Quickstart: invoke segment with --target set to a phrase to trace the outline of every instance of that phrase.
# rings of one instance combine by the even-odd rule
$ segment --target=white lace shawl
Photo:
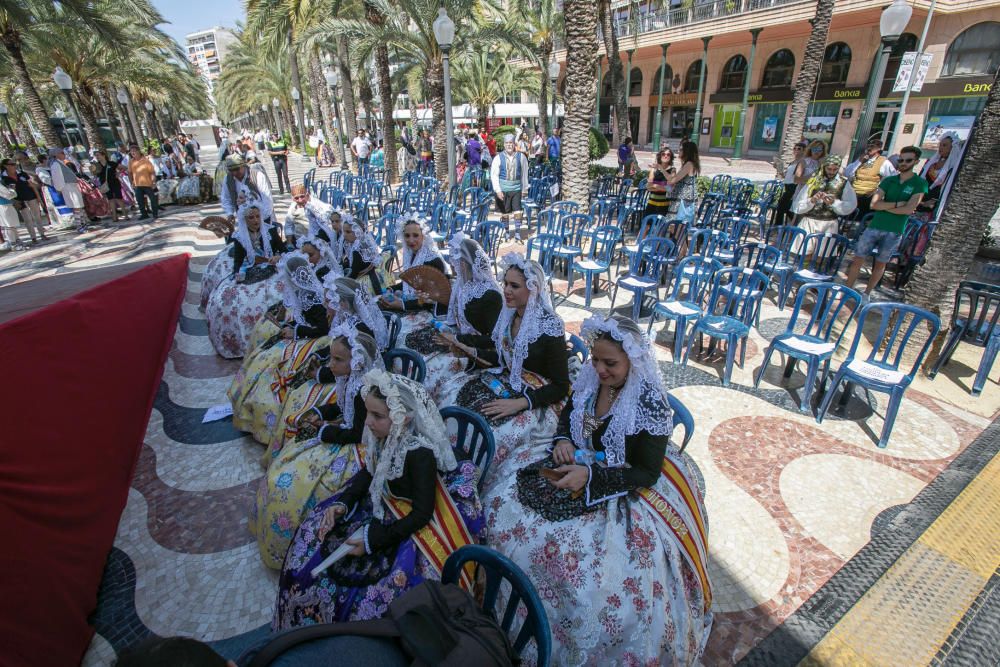
[[[242,205],[237,212],[237,227],[232,237],[243,246],[251,266],[257,254],[257,250],[254,245],[246,221],[246,216],[250,209],[255,209],[264,214],[257,205]],[[273,254],[270,242],[270,232],[271,226],[262,219],[259,232],[261,239],[260,249],[264,256],[270,258]]]
[[[354,400],[361,390],[364,382],[365,375],[374,368],[381,369],[385,368],[381,357],[378,353],[375,342],[371,337],[357,329],[357,318],[349,315],[338,325],[331,329],[330,334],[331,341],[341,337],[346,338],[351,353],[350,372],[347,376],[337,377],[335,381],[336,401],[343,417],[341,425],[341,429],[350,429],[353,425],[355,404]]]
[[[333,252],[331,245],[318,236],[310,236],[303,238],[298,238],[295,243],[300,250],[307,243],[314,246],[319,251],[320,257],[319,261],[315,266],[316,271],[325,267],[329,270],[334,277],[339,277],[343,275],[343,269]]]
[[[457,325],[460,334],[483,334],[487,332],[479,332],[465,317],[465,308],[470,301],[480,298],[488,291],[495,291],[502,296],[502,291],[493,273],[491,262],[479,243],[458,231],[449,242],[449,259],[456,277],[452,289],[449,307],[449,319]],[[470,278],[466,281],[461,265],[464,261],[469,270]]]
[[[356,281],[346,277],[331,279],[328,275],[324,281],[326,301],[328,307],[336,311],[331,325],[331,329],[348,316],[352,316],[367,326],[374,334],[375,340],[379,350],[384,351],[388,349],[389,339],[388,326],[382,312],[366,289],[359,287],[355,287]],[[349,304],[346,309],[340,306],[344,303]]]
[[[598,335],[606,332],[621,343],[630,361],[629,376],[609,412],[607,427],[602,438],[608,467],[619,467],[625,464],[625,438],[645,430],[652,435],[670,435],[673,429],[672,414],[657,362],[649,339],[638,330],[634,333],[620,330],[617,319],[593,315],[582,324],[581,334],[591,345]],[[570,416],[570,433],[576,446],[582,448],[592,447],[583,434],[584,415],[592,410],[600,385],[599,378],[592,363],[582,365],[573,387],[573,409]]]
[[[323,305],[323,285],[316,276],[313,268],[305,254],[298,251],[294,251],[283,255],[278,263],[279,268],[285,279],[282,283],[283,287],[283,302],[287,311],[291,314],[297,324],[306,324],[305,312],[317,305]]]
[[[415,213],[403,217],[399,223],[399,238],[403,245],[403,252],[402,271],[418,266],[429,263],[435,259],[443,260],[441,254],[434,243],[430,228],[426,222]],[[403,235],[406,225],[415,224],[419,225],[423,238],[420,249],[415,253],[408,248],[403,240]],[[403,299],[415,299],[417,295],[413,287],[403,282]]]
[[[492,337],[501,365],[509,371],[511,387],[517,392],[522,392],[522,375],[523,364],[529,353],[529,346],[543,335],[563,337],[565,329],[563,321],[555,312],[547,289],[547,279],[541,266],[535,261],[526,259],[518,253],[509,253],[503,258],[501,266],[504,274],[510,267],[517,267],[524,273],[526,284],[530,294],[517,336],[512,342],[510,351],[506,350],[504,344],[517,309],[504,306],[492,333]]]
[[[373,471],[369,491],[375,519],[384,518],[382,495],[388,492],[387,485],[389,481],[400,478],[404,472],[405,458],[410,451],[420,448],[429,449],[434,455],[439,473],[454,470],[457,462],[450,445],[445,426],[436,405],[422,385],[408,378],[382,370],[373,370],[365,375],[363,391],[366,397],[372,389],[377,388],[385,396],[391,422],[390,432],[384,441],[380,441],[366,428],[362,439],[366,446],[370,462],[368,468]]]
[[[332,242],[335,238],[335,234],[330,226],[330,217],[333,212],[332,206],[320,200],[310,198],[305,207],[305,212],[309,222],[309,228],[308,232],[310,236],[316,236],[320,230],[325,232]]]
[[[346,261],[351,262],[354,252],[360,253],[363,261],[369,264],[377,264],[381,251],[373,235],[366,231],[365,227],[360,223],[353,220],[342,224],[348,224],[353,228],[355,235],[355,241],[346,250],[343,257]]]
[[[953,175],[961,161],[962,155],[964,151],[964,145],[957,133],[953,131],[945,132],[939,139],[939,142],[946,138],[952,139],[952,148],[950,153],[943,166],[939,168],[938,175],[932,183],[929,183],[930,187],[935,187],[943,185],[949,177]],[[925,178],[931,167],[939,161],[940,157],[940,152],[938,151],[929,159],[925,163],[921,171],[921,176]]]
[[[331,238],[333,242],[332,247],[339,260],[343,261],[345,251],[344,240],[342,231],[336,234],[336,239]],[[343,230],[343,225],[353,222],[354,218],[353,214],[347,208],[334,208],[333,213],[337,215],[341,222],[341,230]]]

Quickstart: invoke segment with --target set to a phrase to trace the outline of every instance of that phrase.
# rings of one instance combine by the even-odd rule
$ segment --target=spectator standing
[[[159,199],[156,187],[156,169],[150,158],[142,153],[137,144],[133,143],[129,147],[129,164],[128,168],[129,178],[135,192],[140,214],[139,221],[147,220],[151,209],[153,221],[158,219],[159,209]]]
[[[368,165],[372,147],[371,141],[366,135],[366,130],[363,128],[358,128],[356,137],[352,140],[350,148],[352,153],[357,160],[359,173],[365,171]]]
[[[467,160],[470,168],[481,168],[482,164],[482,154],[483,146],[476,131],[469,131],[468,140],[466,144]]]
[[[286,185],[289,191],[291,190],[287,167],[288,148],[283,138],[279,138],[277,134],[272,134],[269,142],[267,148],[275,170],[280,194],[284,194]]]
[[[617,154],[619,169],[623,178],[630,178],[635,164],[635,153],[632,144],[632,136],[626,136],[619,146]]]
[[[552,131],[552,135],[547,139],[548,156],[548,160],[553,169],[558,170],[560,165],[561,147],[561,128],[554,128]]]
[[[495,138],[487,131],[485,135],[485,143],[489,151],[491,158],[496,157],[497,153],[497,146]]]
[[[15,191],[15,197],[13,205],[20,213],[24,225],[27,229],[33,243],[38,241],[38,236],[42,241],[47,240],[43,227],[43,217],[40,206],[41,194],[32,176],[21,170],[13,159],[5,159],[2,163],[2,183]]]
[[[104,150],[99,150],[95,153],[97,169],[97,177],[99,181],[99,189],[108,198],[112,214],[112,222],[118,222],[119,207],[122,211],[122,216],[127,220],[129,219],[128,210],[124,203],[122,187],[118,174],[120,166],[118,162],[110,159]]]
[[[25,249],[18,236],[18,214],[15,207],[16,191],[11,187],[7,185],[4,178],[4,182],[0,182],[0,229],[2,229],[4,242],[0,248],[7,250],[21,250]]]
[[[377,148],[370,154],[370,165],[372,169],[385,169],[385,157],[383,141],[379,140]]]
[[[798,186],[796,182],[796,174],[805,158],[805,151],[808,144],[803,140],[796,143],[793,148],[793,159],[785,169],[783,184],[784,188],[775,208],[774,217],[772,221],[772,225],[783,225],[788,223],[791,206]]]
[[[898,165],[899,173],[881,180],[871,199],[870,210],[875,211],[875,215],[857,242],[854,258],[847,272],[846,285],[851,288],[856,281],[861,267],[870,255],[875,254],[873,269],[864,293],[870,295],[881,279],[887,264],[899,245],[908,217],[913,215],[929,188],[927,181],[913,171],[921,154],[920,148],[908,146],[900,150]]]
[[[866,145],[864,154],[845,168],[845,175],[850,181],[858,199],[857,216],[859,219],[869,212],[871,202],[879,185],[882,180],[898,173],[892,163],[887,157],[882,155],[882,141],[876,138],[869,141]]]
[[[540,131],[537,131],[531,141],[530,148],[531,166],[533,167],[541,164],[544,160],[545,152],[547,148],[547,141],[544,132]]]
[[[529,169],[527,159],[523,154],[516,152],[513,134],[505,134],[504,139],[504,151],[491,162],[490,176],[496,199],[495,204],[497,212],[501,214],[501,220],[507,228],[508,216],[513,215],[515,230],[519,228],[522,207],[521,202],[522,197],[526,195],[529,187],[528,174]],[[511,236],[511,231],[508,227],[508,236]]]
[[[86,231],[87,221],[85,213],[83,196],[78,184],[80,178],[74,168],[70,166],[63,148],[51,148],[49,152],[50,160],[48,165],[52,182],[52,187],[61,193],[66,206],[72,209],[74,221],[79,232]]]

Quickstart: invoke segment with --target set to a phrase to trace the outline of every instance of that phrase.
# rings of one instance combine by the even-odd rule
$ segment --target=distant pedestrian
[[[272,134],[267,147],[270,156],[275,170],[280,194],[284,194],[286,186],[291,191],[291,186],[288,175],[287,161],[289,152],[287,145],[283,138],[279,138],[277,134]]]
[[[159,199],[156,187],[156,169],[150,158],[142,153],[137,144],[133,143],[129,147],[129,178],[134,189],[140,213],[139,221],[149,219],[151,209],[153,220],[158,219],[159,209]]]
[[[87,223],[82,192],[79,187],[79,175],[75,169],[68,160],[63,148],[51,148],[49,152],[50,159],[49,166],[52,183],[52,187],[61,193],[66,206],[72,209],[74,222],[78,232],[86,231]]]
[[[626,136],[619,146],[617,153],[619,171],[623,178],[631,178],[631,174],[635,167],[635,153],[631,136]]]
[[[552,169],[559,170],[561,158],[561,128],[553,128],[551,136],[547,139],[548,156],[548,160]]]

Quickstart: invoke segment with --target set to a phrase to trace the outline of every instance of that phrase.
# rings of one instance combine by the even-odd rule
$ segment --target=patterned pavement
[[[721,387],[722,359],[693,359],[687,367],[672,363],[671,335],[658,338],[657,350],[669,388],[692,410],[697,428],[688,449],[704,480],[710,529],[710,574],[715,592],[715,624],[703,664],[870,664],[927,664],[989,654],[998,644],[998,624],[983,621],[997,615],[1000,554],[994,512],[980,509],[998,496],[997,427],[984,434],[1000,408],[1000,391],[992,380],[978,399],[967,394],[978,356],[963,349],[933,384],[920,377],[905,396],[888,449],[875,447],[885,405],[884,396],[858,394],[822,424],[797,410],[802,373],[785,380],[774,363],[758,390],[751,385],[769,338],[783,330],[790,311],[780,311],[767,298],[759,331],[752,332],[744,368],[734,368],[732,387]],[[260,446],[224,421],[201,425],[204,409],[225,401],[225,390],[239,364],[215,356],[198,303],[201,272],[222,245],[211,235],[196,229],[196,221],[218,209],[208,205],[202,209],[174,209],[155,226],[61,234],[57,242],[26,253],[0,255],[0,285],[185,252],[192,254],[186,299],[113,550],[110,554],[93,621],[97,633],[83,664],[108,665],[117,651],[143,636],[184,634],[215,642],[218,649],[232,657],[270,620],[277,576],[262,566],[246,526],[249,505],[260,474]],[[567,298],[565,281],[554,279],[557,307],[574,333],[591,311],[608,312],[609,295],[597,294],[590,309],[584,307],[582,280]],[[902,603],[889,597],[903,590],[908,614],[891,624],[880,620]],[[950,548],[941,534],[969,536]],[[302,166],[292,159],[292,182],[301,179]],[[627,296],[616,303],[616,312],[627,312]]]

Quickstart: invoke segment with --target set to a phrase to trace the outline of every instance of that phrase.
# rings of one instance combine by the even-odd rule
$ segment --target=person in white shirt
[[[491,164],[490,175],[493,190],[496,196],[495,204],[497,212],[501,214],[501,221],[507,224],[508,216],[513,215],[515,229],[520,229],[521,209],[521,198],[526,195],[529,188],[528,172],[529,168],[526,156],[515,150],[515,143],[513,135],[508,133],[503,138],[504,150],[495,157]],[[508,229],[508,237],[512,233]]]
[[[360,127],[357,131],[357,135],[351,143],[351,151],[357,160],[359,167],[359,172],[367,168],[372,147],[371,141],[367,136],[366,130]]]
[[[546,149],[547,142],[543,131],[536,131],[531,141],[530,146],[531,165],[535,166],[541,163]]]
[[[254,136],[254,140],[259,151],[263,151],[265,148],[265,143],[267,137],[263,129],[258,129]]]
[[[296,245],[296,237],[300,235],[296,227],[296,222],[300,220],[308,223],[308,228],[305,232],[304,237],[317,237],[325,241],[333,246],[338,236],[331,226],[331,219],[334,211],[332,206],[318,199],[312,199],[304,185],[299,184],[290,188],[293,200],[289,207],[284,220],[284,235],[287,244]]]
[[[78,184],[78,177],[76,172],[67,165],[68,159],[63,148],[51,148],[48,153],[50,157],[49,165],[52,187],[62,195],[66,206],[72,209],[74,221],[79,232],[86,231],[87,221],[84,211],[84,204],[83,197]]]
[[[264,173],[247,167],[242,157],[238,155],[231,155],[226,158],[227,173],[222,184],[220,195],[220,201],[223,211],[235,225],[237,209],[244,204],[252,203],[259,208],[262,220],[268,224],[272,224],[273,212],[273,202],[270,186]]]

